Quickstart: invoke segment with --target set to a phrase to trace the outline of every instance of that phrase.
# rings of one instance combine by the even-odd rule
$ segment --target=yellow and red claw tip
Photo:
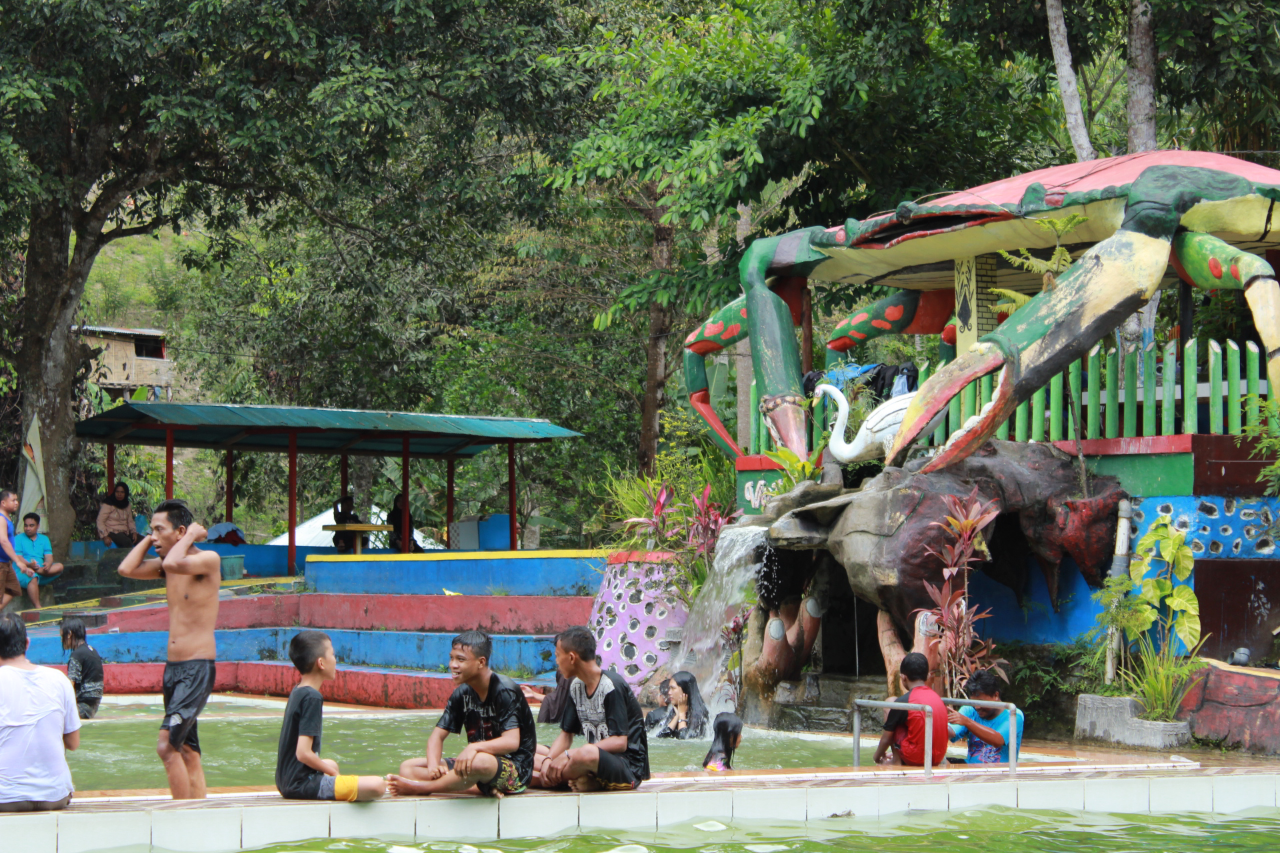
[[[950,401],[972,381],[1001,367],[1005,356],[991,344],[979,344],[976,348],[962,355],[942,368],[925,382],[909,406],[886,459],[886,465],[895,466],[902,465],[907,451],[934,417],[949,405]]]

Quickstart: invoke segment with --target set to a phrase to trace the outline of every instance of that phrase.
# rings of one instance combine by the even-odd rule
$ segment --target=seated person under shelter
[[[917,766],[923,766],[925,762],[925,748],[926,716],[923,710],[894,710],[887,713],[883,734],[874,755],[875,762]],[[938,694],[926,684],[929,674],[928,659],[922,654],[914,652],[905,655],[900,666],[902,680],[908,692],[896,698],[896,702],[929,705],[932,709],[932,766],[940,766],[945,758],[948,741],[947,711]],[[892,757],[886,754],[892,745]]]
[[[404,517],[403,511],[404,501],[404,494],[397,494],[394,499],[392,508],[388,514],[387,522],[393,529],[389,534],[389,546],[392,551],[402,552]],[[413,534],[415,525],[411,515],[409,519],[410,553],[421,553],[425,550],[418,544]]]
[[[337,661],[329,635],[319,631],[301,631],[290,640],[289,657],[301,675],[299,683],[291,692],[285,712],[279,741],[275,782],[282,796],[289,799],[330,800],[349,802],[374,800],[385,794],[386,782],[381,777],[342,775],[336,760],[320,758],[323,717],[323,700],[319,687],[336,678]]]
[[[140,538],[131,506],[129,486],[120,480],[111,492],[102,499],[96,522],[97,535],[106,545],[124,548],[132,547]]]
[[[557,668],[569,681],[569,700],[561,720],[561,731],[547,753],[538,755],[534,784],[550,788],[566,784],[578,792],[601,790],[632,790],[649,778],[648,745],[643,713],[635,696],[621,675],[601,668],[596,657],[596,639],[587,627],[574,626],[557,635],[555,646]],[[571,749],[575,735],[583,735],[588,743]]]
[[[64,750],[78,749],[81,725],[70,681],[55,669],[31,664],[27,659],[28,637],[23,619],[15,613],[0,613],[0,812],[26,812],[59,810],[68,806],[74,789]]]
[[[499,797],[525,792],[532,776],[536,743],[536,731],[532,712],[519,686],[508,676],[493,672],[489,666],[492,643],[488,634],[473,629],[454,637],[449,662],[450,675],[457,686],[427,743],[426,757],[410,759],[401,764],[400,775],[388,776],[389,789],[396,795],[422,795],[473,790],[483,795]],[[459,732],[465,727],[468,744],[455,758],[442,760],[443,745],[449,734]]]
[[[15,552],[27,562],[27,568],[25,572],[16,568],[20,584],[25,588],[34,608],[38,609],[42,607],[38,589],[51,583],[63,570],[63,565],[53,561],[53,554],[50,541],[47,535],[39,532],[40,516],[35,513],[27,513],[23,519],[23,532],[15,537],[14,546]]]
[[[360,524],[361,520],[354,508],[354,498],[350,495],[344,495],[334,504],[333,511],[334,524]],[[334,547],[341,553],[345,553],[354,551],[357,533],[353,531],[336,531],[333,536]],[[368,547],[368,535],[361,535],[361,549]]]
[[[952,708],[947,711],[951,741],[966,739],[968,747],[968,764],[1009,763],[1010,710],[1006,709],[965,706],[958,710]],[[967,681],[965,691],[971,700],[1001,702],[1000,679],[990,669],[976,671]],[[1024,720],[1022,711],[1017,710],[1017,750],[1021,749]]]

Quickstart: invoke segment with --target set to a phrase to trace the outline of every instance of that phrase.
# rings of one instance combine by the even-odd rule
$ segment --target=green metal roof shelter
[[[234,452],[277,452],[289,454],[289,573],[296,573],[296,490],[298,453],[341,457],[341,494],[346,495],[348,484],[347,456],[353,455],[402,457],[402,493],[408,494],[408,463],[410,459],[438,459],[447,461],[446,525],[452,526],[454,503],[454,468],[456,461],[469,459],[499,444],[508,449],[510,548],[517,549],[516,529],[514,445],[580,437],[579,433],[554,425],[546,420],[339,409],[194,403],[127,402],[77,424],[76,435],[82,440],[107,445],[107,481],[114,484],[114,449],[117,444],[166,447],[166,497],[173,497],[173,453],[175,446],[225,451],[226,455],[226,521],[233,519]],[[403,501],[403,529],[409,529],[408,500]],[[402,550],[407,551],[412,539],[403,535]]]

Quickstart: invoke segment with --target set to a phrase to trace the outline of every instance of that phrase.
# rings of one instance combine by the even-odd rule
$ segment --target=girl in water
[[[729,712],[722,712],[714,719],[712,744],[703,761],[704,769],[712,771],[732,770],[732,761],[735,749],[741,745],[743,722],[737,715]]]
[[[701,697],[696,678],[688,671],[680,671],[671,677],[668,694],[670,703],[670,709],[664,722],[658,732],[657,737],[663,738],[696,739],[705,737],[708,723],[708,713]]]

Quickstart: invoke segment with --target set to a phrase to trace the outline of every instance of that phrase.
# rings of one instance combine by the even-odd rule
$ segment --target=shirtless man
[[[142,538],[120,564],[119,574],[133,579],[165,579],[170,624],[163,684],[165,711],[156,750],[164,765],[173,799],[199,799],[207,796],[197,731],[197,718],[214,687],[216,648],[214,631],[217,617],[220,582],[220,557],[216,552],[199,550],[193,545],[206,539],[206,528],[194,523],[191,512],[182,500],[166,500],[155,509],[151,519],[151,534]],[[152,546],[160,557],[147,559],[146,554]]]

